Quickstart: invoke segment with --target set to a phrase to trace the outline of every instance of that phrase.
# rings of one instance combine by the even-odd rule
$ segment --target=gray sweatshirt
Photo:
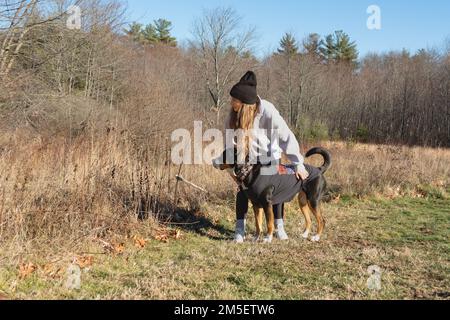
[[[258,154],[260,161],[264,163],[276,162],[280,159],[283,151],[291,163],[297,167],[297,170],[305,170],[304,163],[304,159],[300,152],[299,144],[295,136],[273,104],[266,100],[259,98],[260,103],[259,108],[259,112],[256,116],[254,122],[254,136],[252,140],[251,153]],[[230,129],[229,124],[229,119],[227,119],[225,125],[225,129]]]

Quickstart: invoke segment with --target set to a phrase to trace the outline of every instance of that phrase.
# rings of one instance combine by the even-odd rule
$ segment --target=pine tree
[[[175,46],[178,44],[177,43],[175,38],[171,36],[172,23],[170,21],[163,19],[159,19],[154,21],[154,26],[156,33],[157,38],[159,42],[163,43],[170,46]]]
[[[176,38],[172,37],[170,33],[172,24],[170,21],[163,19],[159,19],[145,26],[145,29],[142,24],[135,22],[130,24],[129,28],[124,31],[129,36],[136,42],[140,44],[151,44],[149,45],[160,43],[171,46],[177,46]]]
[[[158,42],[158,36],[155,28],[152,24],[148,24],[142,32],[143,39],[146,44],[153,44],[157,42]]]
[[[312,33],[308,35],[308,36],[303,42],[303,46],[305,53],[305,54],[309,55],[313,57],[319,57],[320,55],[320,35],[316,33]]]
[[[336,53],[337,57],[336,57],[338,62],[349,62],[355,65],[358,58],[358,52],[356,48],[356,43],[351,41],[348,35],[342,31],[336,31]]]
[[[286,66],[285,73],[287,77],[287,84],[285,89],[286,91],[286,107],[288,112],[289,122],[291,125],[295,123],[295,119],[296,113],[294,104],[293,89],[294,86],[292,78],[293,60],[298,54],[298,48],[297,41],[291,33],[286,33],[282,38],[280,42],[280,47],[278,50],[278,54],[285,60]]]
[[[336,57],[336,49],[333,35],[327,35],[325,39],[320,42],[320,46],[319,50],[322,57],[326,62],[334,62]]]
[[[125,33],[133,39],[133,41],[140,43],[143,41],[143,36],[142,31],[143,25],[139,23],[135,22],[131,23],[133,24],[130,24],[128,29],[125,29]]]
[[[278,49],[278,53],[282,55],[285,55],[291,57],[298,53],[298,47],[296,39],[294,37],[291,33],[286,33],[283,37],[280,42],[280,48]]]
[[[345,62],[351,64],[356,65],[358,57],[358,53],[356,43],[351,41],[348,35],[342,31],[336,31],[335,33],[330,35],[326,36],[325,41],[321,41],[320,46],[320,52],[324,60],[328,63],[332,62],[337,63]]]

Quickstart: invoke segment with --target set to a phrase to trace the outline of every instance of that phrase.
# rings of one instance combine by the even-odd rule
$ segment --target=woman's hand
[[[308,179],[309,175],[309,174],[306,169],[298,169],[297,173],[296,174],[298,180],[300,180],[304,181]]]

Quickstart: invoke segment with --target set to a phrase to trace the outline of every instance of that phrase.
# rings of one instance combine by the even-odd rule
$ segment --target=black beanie
[[[241,78],[240,82],[233,87],[230,93],[231,96],[237,99],[246,104],[255,104],[257,101],[257,81],[255,73],[253,71],[249,71]]]

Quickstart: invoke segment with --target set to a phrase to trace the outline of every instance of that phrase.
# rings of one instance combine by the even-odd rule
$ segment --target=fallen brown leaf
[[[19,277],[20,279],[24,279],[36,271],[37,269],[36,265],[35,265],[32,263],[22,263],[19,267]]]
[[[173,239],[177,240],[181,239],[183,235],[180,229],[176,229],[178,230],[159,230],[157,234],[154,237],[155,240],[167,243],[168,241],[169,243],[169,239]]]
[[[118,244],[114,245],[114,253],[119,255],[124,253],[125,248],[125,244],[123,243]]]
[[[61,276],[62,269],[59,267],[53,264],[50,263],[45,265],[44,266],[42,269],[45,275],[52,278],[56,278]]]
[[[134,236],[133,238],[135,246],[139,248],[144,248],[146,246],[147,242],[147,240],[139,236]]]
[[[88,268],[86,267],[92,266],[93,262],[93,256],[78,256],[80,257],[76,257],[74,261],[74,264],[78,265],[81,269]]]
[[[333,201],[331,202],[336,204],[340,202],[341,197],[342,196],[338,195],[332,200]]]
[[[168,242],[169,240],[169,238],[167,234],[158,234],[154,236],[155,240],[163,242]]]

